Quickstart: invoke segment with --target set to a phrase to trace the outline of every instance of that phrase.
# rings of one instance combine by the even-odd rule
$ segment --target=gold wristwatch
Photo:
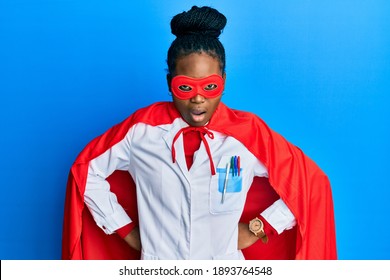
[[[263,243],[267,243],[268,242],[268,238],[264,230],[264,225],[262,221],[257,217],[253,219],[252,219],[249,224],[249,229],[253,234],[261,239]]]

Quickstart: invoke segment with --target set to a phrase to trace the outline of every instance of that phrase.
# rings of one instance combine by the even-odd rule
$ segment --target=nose
[[[195,96],[191,98],[191,102],[196,103],[203,103],[205,101],[205,97],[204,96],[200,94],[196,94]]]

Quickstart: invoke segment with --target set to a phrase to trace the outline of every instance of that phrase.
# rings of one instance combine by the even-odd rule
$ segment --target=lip
[[[193,115],[201,115],[206,113],[206,110],[201,108],[197,108],[190,110],[190,113]]]
[[[206,117],[206,110],[200,109],[193,109],[195,110],[191,110],[190,113],[191,117],[193,121],[198,123],[204,121],[204,120]]]

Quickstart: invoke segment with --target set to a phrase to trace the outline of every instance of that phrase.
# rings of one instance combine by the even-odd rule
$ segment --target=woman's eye
[[[204,89],[204,90],[209,91],[213,90],[217,88],[217,85],[215,84],[208,84]]]
[[[192,90],[193,89],[189,86],[185,85],[180,85],[179,88],[181,91],[186,91],[187,92]]]

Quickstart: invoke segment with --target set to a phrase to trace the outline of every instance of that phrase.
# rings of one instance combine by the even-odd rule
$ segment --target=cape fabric
[[[287,141],[280,135],[269,128],[260,118],[253,114],[231,109],[220,103],[207,127],[212,130],[234,137],[246,146],[268,169],[269,178],[255,178],[248,194],[241,221],[248,223],[280,196],[296,217],[297,225],[293,230],[287,230],[266,244],[259,242],[242,251],[246,259],[272,259],[276,257],[269,252],[277,250],[284,252],[282,259],[337,259],[333,202],[329,179],[310,158],[303,154],[301,150]],[[91,141],[79,155],[70,170],[66,193],[63,232],[62,259],[139,259],[140,254],[132,249],[116,234],[106,235],[95,223],[83,201],[89,162],[123,139],[133,125],[141,122],[151,125],[170,124],[175,119],[181,117],[172,102],[159,102],[137,111],[121,123],[111,128],[107,132]],[[133,221],[137,222],[138,218],[135,197],[135,187],[131,177],[127,172],[116,171],[107,179],[110,183],[112,191],[117,195],[118,199]]]

